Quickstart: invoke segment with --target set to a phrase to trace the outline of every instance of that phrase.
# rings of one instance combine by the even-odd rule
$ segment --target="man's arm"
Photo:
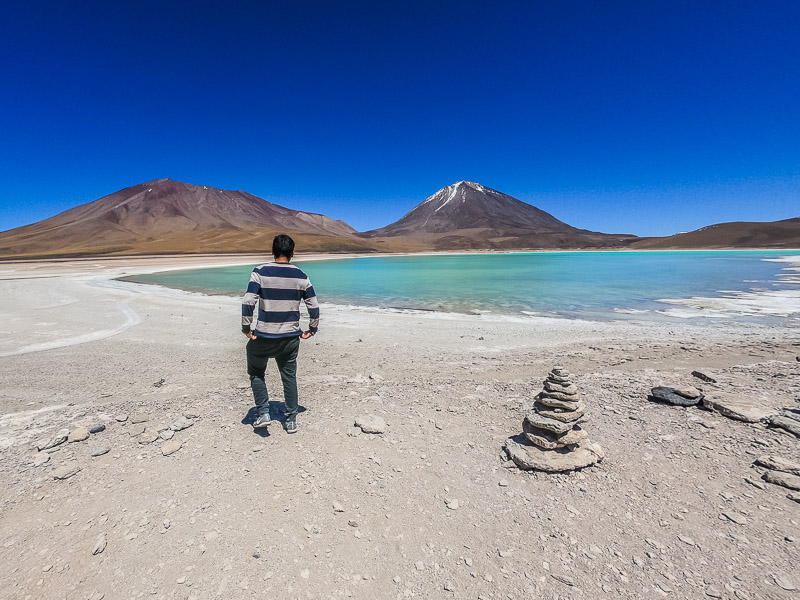
[[[309,316],[309,328],[308,332],[310,335],[304,337],[308,337],[317,333],[319,325],[319,314],[320,316],[319,306],[315,291],[309,280],[303,294],[303,300],[308,310]]]
[[[261,287],[259,274],[254,269],[251,275],[250,281],[243,299],[242,306],[242,332],[253,340],[254,337],[251,332],[251,328],[253,319],[254,312],[260,297],[260,291]]]

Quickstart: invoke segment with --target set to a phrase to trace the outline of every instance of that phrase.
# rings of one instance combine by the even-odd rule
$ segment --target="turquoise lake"
[[[569,252],[392,256],[306,261],[296,263],[309,275],[321,302],[334,304],[416,309],[455,312],[482,311],[508,315],[535,314],[573,318],[665,318],[659,313],[670,306],[657,300],[728,295],[732,292],[763,291],[798,289],[798,284],[778,275],[789,264],[764,260],[800,255],[800,251],[667,251],[661,252]],[[164,272],[131,277],[127,280],[213,294],[242,296],[254,265]]]

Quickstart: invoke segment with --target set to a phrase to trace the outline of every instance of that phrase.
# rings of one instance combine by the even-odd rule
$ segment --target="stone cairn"
[[[509,458],[521,469],[554,472],[575,470],[596,464],[605,457],[600,446],[589,441],[588,435],[580,425],[589,419],[577,387],[570,379],[570,373],[560,366],[555,366],[545,380],[543,390],[535,397],[533,407],[523,421],[523,433],[508,439],[505,445],[505,450]]]

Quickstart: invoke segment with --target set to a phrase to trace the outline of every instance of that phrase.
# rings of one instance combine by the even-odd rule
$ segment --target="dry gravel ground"
[[[797,323],[782,326],[613,323],[400,313],[323,306],[321,333],[302,345],[299,363],[301,406],[296,436],[272,426],[267,434],[254,431],[237,301],[133,285],[109,286],[104,279],[120,270],[71,268],[53,275],[44,267],[34,279],[17,279],[24,271],[6,268],[2,292],[0,363],[0,597],[5,598],[549,598],[795,598],[800,584],[800,505],[787,498],[788,489],[762,482],[753,460],[766,453],[800,462],[800,440],[782,431],[735,421],[699,408],[681,408],[647,402],[648,389],[656,385],[696,385],[708,394],[721,392],[751,398],[776,409],[800,406],[800,349]],[[596,467],[561,475],[523,472],[508,466],[500,451],[505,438],[520,432],[522,419],[549,368],[561,363],[571,371],[590,408],[589,436],[604,448],[607,458]],[[62,431],[102,424],[105,430],[39,453],[34,445]],[[190,425],[171,434],[181,449],[164,457],[164,439],[146,442],[183,417]],[[352,425],[362,415],[378,415],[388,423],[384,434],[366,435]],[[279,407],[281,384],[272,364],[267,385]],[[689,375],[697,368],[719,381],[709,385]],[[62,481],[53,476],[63,466],[81,469]]]

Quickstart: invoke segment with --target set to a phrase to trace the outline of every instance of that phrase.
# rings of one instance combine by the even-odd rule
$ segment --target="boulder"
[[[671,405],[684,406],[693,406],[698,404],[702,399],[702,394],[696,397],[690,398],[679,393],[677,389],[665,386],[659,386],[651,389],[650,395],[647,400],[657,402],[666,403]]]
[[[766,406],[760,401],[749,397],[719,396],[712,397],[703,397],[703,403],[704,407],[718,412],[724,416],[737,420],[752,423],[762,421],[768,419],[771,415],[775,414],[775,410]]]
[[[506,452],[511,460],[520,468],[526,470],[539,470],[549,472],[560,472],[569,471],[586,467],[596,464],[604,458],[604,454],[599,445],[586,441],[569,449],[564,448],[552,450],[545,450],[532,443],[522,434],[508,439],[505,445]]]
[[[355,426],[360,428],[364,433],[373,434],[381,434],[385,432],[387,427],[386,423],[383,418],[375,415],[362,415],[355,419]]]

